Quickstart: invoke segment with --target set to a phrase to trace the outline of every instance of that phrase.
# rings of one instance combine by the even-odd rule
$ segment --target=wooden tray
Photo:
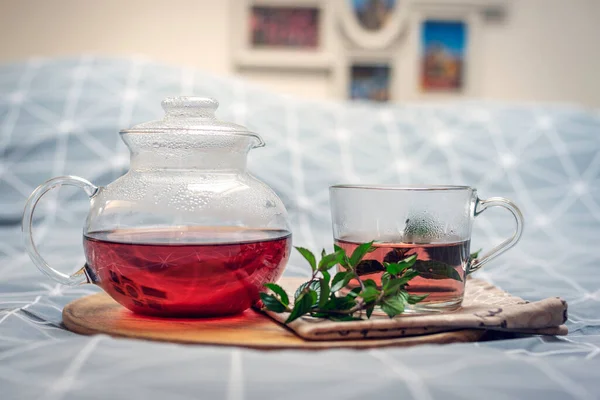
[[[356,348],[370,348],[392,346],[411,346],[421,344],[439,344],[477,341],[485,334],[485,330],[462,330],[410,337],[377,339],[312,341],[302,339],[287,328],[261,313],[250,309],[235,317],[199,319],[169,319],[143,316],[132,313],[117,303],[103,292],[78,299],[68,304],[63,311],[63,321],[68,330],[82,334],[106,334],[112,336],[171,342],[232,346],[260,349],[307,349]]]

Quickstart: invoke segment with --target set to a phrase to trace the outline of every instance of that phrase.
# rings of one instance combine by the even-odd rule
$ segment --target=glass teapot
[[[257,301],[265,283],[276,281],[281,275],[290,255],[291,237],[286,209],[280,199],[271,188],[247,172],[246,167],[247,152],[251,149],[264,146],[262,139],[242,126],[217,120],[214,114],[219,102],[209,98],[177,97],[165,99],[162,104],[166,114],[162,120],[140,124],[119,133],[130,151],[130,171],[105,187],[98,187],[82,178],[71,176],[53,178],[37,188],[26,202],[22,226],[26,249],[36,266],[50,278],[67,285],[87,283],[97,284],[120,304],[137,313],[165,316],[215,316],[239,313],[250,307]],[[73,275],[66,275],[49,266],[37,251],[32,234],[32,217],[37,203],[44,194],[61,185],[72,185],[83,189],[89,195],[91,205],[83,231],[83,243],[87,264]]]

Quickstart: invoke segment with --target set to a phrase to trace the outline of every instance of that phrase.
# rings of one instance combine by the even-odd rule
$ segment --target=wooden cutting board
[[[82,334],[106,334],[112,336],[170,342],[231,346],[261,349],[310,349],[315,350],[337,348],[371,348],[393,346],[411,346],[421,344],[439,344],[477,341],[485,334],[485,330],[462,330],[410,337],[377,339],[312,341],[302,339],[290,330],[258,311],[248,310],[237,316],[221,318],[187,319],[177,318],[169,319],[137,315],[124,308],[103,292],[78,299],[68,304],[63,311],[63,324],[71,331]]]

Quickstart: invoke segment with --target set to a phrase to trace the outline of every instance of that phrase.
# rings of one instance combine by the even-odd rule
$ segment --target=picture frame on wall
[[[233,54],[234,62],[238,67],[324,69],[330,68],[333,59],[332,54],[333,20],[332,3],[318,0],[235,0],[233,16]]]
[[[429,98],[462,97],[476,96],[480,91],[480,69],[481,13],[475,8],[423,7],[413,14],[411,24],[415,27],[412,31],[409,43],[412,64],[409,69],[412,83],[410,98]]]
[[[383,49],[389,47],[403,31],[406,27],[412,0],[334,0],[337,6],[336,13],[340,24],[345,34],[357,48],[366,49]]]
[[[420,87],[423,92],[451,92],[460,93],[465,89],[466,67],[466,56],[468,49],[468,23],[462,20],[425,19],[421,24],[420,29],[421,41],[420,62]]]
[[[343,59],[338,60],[335,73],[338,98],[354,101],[389,102],[393,101],[397,99],[397,71],[395,67],[394,57],[391,57],[389,53],[378,51],[369,51],[361,50],[348,53]]]
[[[392,69],[390,65],[385,63],[367,63],[362,62],[358,63],[354,63],[350,65],[348,90],[350,99],[354,100],[382,102],[387,102],[391,100],[391,79]]]

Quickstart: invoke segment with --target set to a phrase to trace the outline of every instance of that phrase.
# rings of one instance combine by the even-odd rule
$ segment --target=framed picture
[[[405,27],[411,0],[335,0],[339,8],[337,13],[339,20],[344,32],[356,47],[364,49],[382,49],[390,46],[394,41],[402,32]]]
[[[250,10],[250,43],[252,48],[257,49],[318,49],[319,43],[319,15],[321,11],[320,7],[308,6],[301,7],[299,6],[290,7],[259,5],[253,5]]]
[[[338,99],[384,102],[397,100],[397,88],[395,84],[397,81],[397,71],[394,57],[390,56],[390,52],[384,51],[356,50],[346,53],[345,57],[341,57],[337,60],[335,69],[333,74]]]
[[[318,0],[236,0],[234,4],[233,21],[233,58],[237,66],[242,67],[310,68],[325,69],[330,68],[333,57],[331,53],[333,32],[333,25],[331,3]]]
[[[415,27],[410,33],[405,54],[410,63],[403,63],[403,73],[410,78],[410,85],[405,88],[402,99],[410,99],[460,97],[478,96],[480,88],[480,52],[482,17],[481,9],[477,7],[422,6],[417,8],[411,17],[411,25]]]
[[[468,38],[468,26],[465,21],[457,20],[441,20],[429,19],[422,22],[420,27],[421,33],[421,52],[420,56],[421,70],[421,90],[426,92],[433,91],[453,91],[460,92],[464,89],[465,66]]]
[[[390,100],[391,94],[391,69],[390,65],[382,63],[356,63],[350,65],[349,94],[349,98],[353,100],[364,100],[382,102],[386,102]]]

